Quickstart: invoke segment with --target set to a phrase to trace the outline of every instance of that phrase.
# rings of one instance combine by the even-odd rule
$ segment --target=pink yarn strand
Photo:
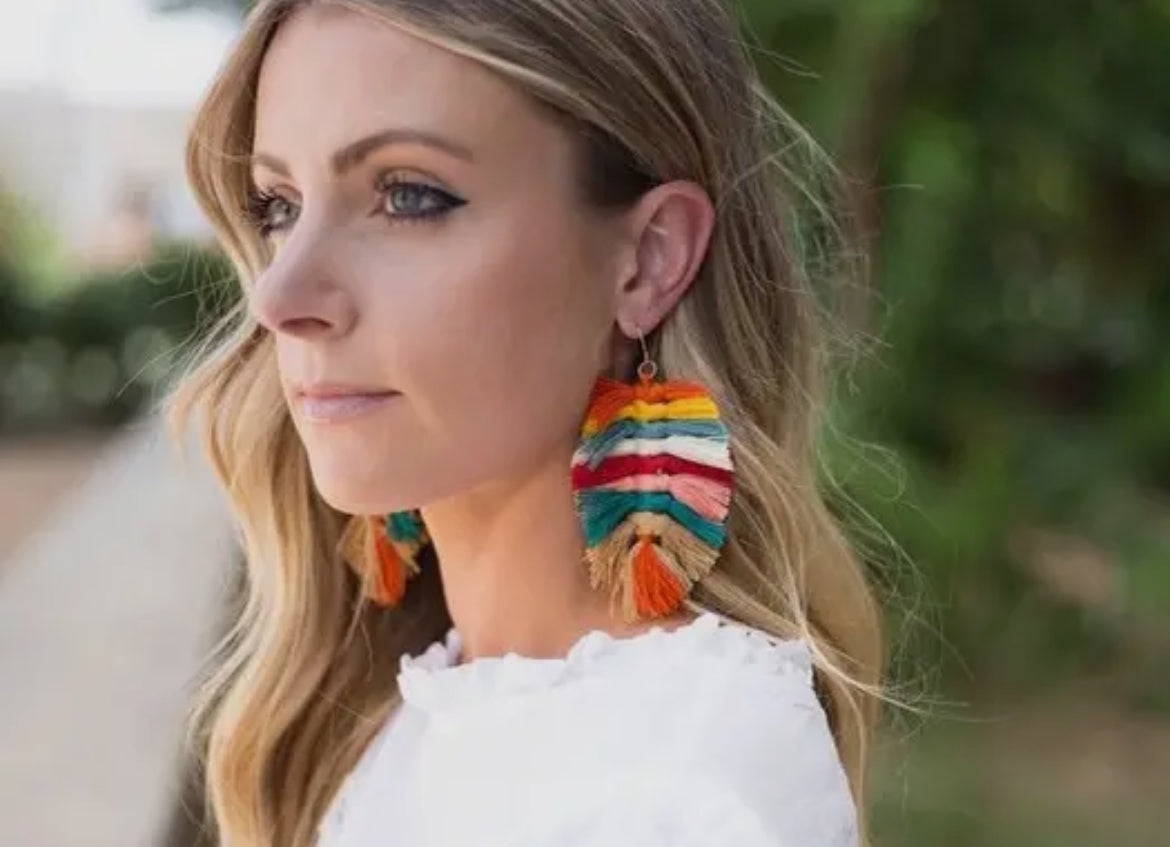
[[[620,491],[662,491],[667,492],[705,518],[714,521],[723,521],[728,514],[731,496],[731,489],[716,481],[689,474],[666,475],[645,474],[627,477],[602,486],[606,489]]]

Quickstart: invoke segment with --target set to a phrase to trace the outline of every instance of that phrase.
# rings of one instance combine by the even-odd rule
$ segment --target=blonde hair
[[[765,91],[725,4],[719,0],[261,0],[197,114],[187,149],[192,186],[246,287],[269,261],[265,247],[245,218],[257,77],[267,47],[281,21],[309,2],[328,2],[388,19],[409,33],[481,63],[527,93],[584,140],[583,180],[594,203],[622,203],[634,198],[647,179],[691,179],[705,187],[718,211],[708,255],[692,288],[653,336],[658,362],[668,376],[701,380],[713,392],[731,432],[738,477],[728,541],[716,570],[695,588],[693,602],[778,636],[806,638],[814,648],[817,686],[859,810],[864,817],[867,752],[878,716],[884,660],[878,607],[860,564],[819,491],[817,442],[826,385],[826,316],[814,289],[849,267],[834,217],[813,185],[832,170],[814,143]],[[339,548],[357,519],[332,511],[314,491],[305,457],[278,389],[272,344],[240,304],[175,391],[171,419],[180,430],[199,417],[207,451],[235,509],[247,562],[246,588],[237,620],[225,639],[192,726],[206,748],[207,796],[221,839],[234,847],[307,847],[336,789],[398,700],[394,673],[400,654],[421,650],[450,626],[435,567],[424,566],[400,607],[387,611],[361,602],[362,583],[343,563]]]

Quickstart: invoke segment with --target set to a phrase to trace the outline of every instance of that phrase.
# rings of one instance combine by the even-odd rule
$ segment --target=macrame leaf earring
[[[713,569],[725,539],[725,523],[730,507],[734,479],[728,433],[712,397],[700,383],[680,380],[656,381],[657,370],[639,330],[643,354],[636,385],[600,376],[593,389],[571,469],[572,490],[584,533],[592,587],[605,587],[620,601],[626,621],[664,617],[677,609],[697,581]]]
[[[374,603],[384,606],[393,606],[399,603],[404,595],[407,581],[419,572],[418,558],[423,548],[430,541],[418,510],[391,512],[383,516],[367,517],[368,546],[365,560],[374,565],[374,571],[367,576],[368,595]]]

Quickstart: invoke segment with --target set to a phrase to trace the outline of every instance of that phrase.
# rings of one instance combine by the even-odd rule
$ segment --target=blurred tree
[[[64,429],[85,425],[119,424],[140,412],[170,375],[177,356],[195,329],[212,325],[238,300],[233,271],[223,255],[182,244],[158,244],[149,259],[130,268],[93,273],[52,298],[31,297],[18,285],[6,285],[4,263],[0,256],[0,432]]]
[[[1131,656],[1130,685],[1147,689],[1154,678],[1140,658],[1164,651],[1170,599],[1166,518],[1170,509],[1170,305],[1170,133],[1170,91],[1148,81],[1170,77],[1170,9],[1163,3],[1104,4],[1088,0],[1023,4],[1009,0],[939,3],[916,0],[746,1],[744,7],[757,39],[786,62],[761,53],[763,73],[785,102],[829,144],[854,178],[855,213],[875,235],[873,281],[889,312],[879,327],[889,350],[841,409],[847,430],[898,449],[910,489],[901,505],[882,495],[881,479],[859,473],[850,491],[885,522],[952,604],[947,629],[985,683],[992,669],[1031,680],[1058,655],[1074,655],[1103,669]]]

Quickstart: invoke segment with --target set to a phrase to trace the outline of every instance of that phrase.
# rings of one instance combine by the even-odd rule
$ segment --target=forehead
[[[523,148],[531,155],[546,145],[563,146],[565,141],[558,127],[522,92],[475,61],[457,55],[411,35],[376,16],[325,4],[302,8],[281,24],[264,58],[258,82],[254,147],[281,157],[322,156],[362,135],[391,127],[404,127],[442,133],[473,149],[477,157]]]

